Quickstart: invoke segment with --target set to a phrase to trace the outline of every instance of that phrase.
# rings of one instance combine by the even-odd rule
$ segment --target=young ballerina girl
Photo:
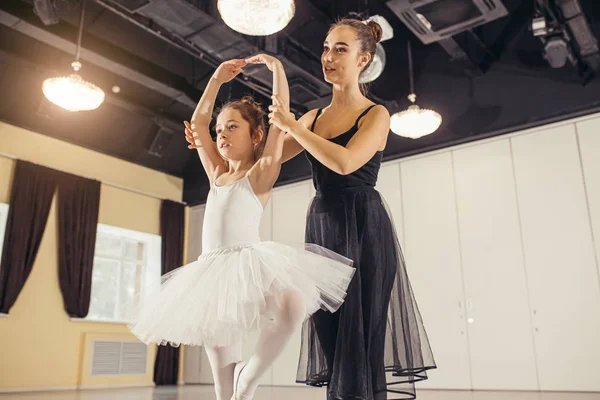
[[[211,185],[206,205],[203,229],[203,253],[198,260],[163,276],[163,284],[149,297],[146,293],[130,326],[131,331],[145,343],[200,345],[205,347],[211,366],[218,400],[251,400],[259,379],[279,354],[294,331],[299,328],[304,319],[320,309],[333,312],[341,306],[354,271],[351,260],[316,245],[304,245],[300,248],[260,240],[259,227],[262,214],[280,171],[284,134],[274,127],[265,135],[264,111],[250,98],[233,101],[222,107],[216,122],[216,144],[210,137],[209,126],[216,96],[221,85],[233,79],[248,63],[264,64],[274,73],[273,90],[284,102],[289,103],[289,90],[282,64],[271,56],[259,55],[246,60],[230,60],[218,67],[205,90],[190,123],[186,122],[186,136],[191,148],[196,148]],[[260,331],[254,354],[247,364],[241,362],[241,342],[246,333],[259,327]]]

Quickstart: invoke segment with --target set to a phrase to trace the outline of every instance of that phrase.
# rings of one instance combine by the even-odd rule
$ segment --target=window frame
[[[144,288],[149,287],[150,282],[155,282],[160,281],[162,256],[161,252],[162,240],[160,235],[137,231],[110,225],[98,223],[96,232],[120,237],[144,243],[145,247],[142,263],[142,272],[140,288],[140,295],[144,296]],[[119,259],[107,256],[94,254],[94,265],[97,259],[112,261],[118,261],[120,265],[117,280],[118,283],[116,299],[116,307],[122,306],[119,300],[121,289],[120,285],[122,272],[123,263],[128,262],[122,254]],[[86,317],[84,318],[70,318],[74,321],[115,324],[128,324],[129,321],[118,319],[106,319],[94,317]],[[117,311],[122,311],[117,308]]]

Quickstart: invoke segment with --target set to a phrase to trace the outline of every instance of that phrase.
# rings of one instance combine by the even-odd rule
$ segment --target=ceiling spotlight
[[[548,30],[547,23],[545,17],[541,16],[542,17],[537,17],[532,20],[531,27],[534,36],[544,36],[548,34]]]
[[[566,63],[569,57],[570,52],[568,44],[562,37],[550,37],[544,45],[544,57],[548,62],[552,68],[562,68]]]

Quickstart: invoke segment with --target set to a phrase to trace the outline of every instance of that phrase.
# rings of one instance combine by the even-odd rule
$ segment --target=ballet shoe
[[[234,377],[233,386],[233,396],[230,400],[238,400],[237,395],[237,391],[238,387],[239,379],[243,370],[247,365],[247,363],[245,362],[238,362],[234,368],[234,374],[233,379]]]

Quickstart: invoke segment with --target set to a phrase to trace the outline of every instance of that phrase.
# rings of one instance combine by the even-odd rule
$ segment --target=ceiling
[[[416,141],[390,135],[384,155],[388,160],[492,136],[600,110],[600,80],[592,74],[584,76],[569,63],[563,68],[551,68],[542,57],[543,45],[528,28],[533,14],[533,1],[502,0],[510,15],[453,37],[460,51],[452,54],[438,43],[423,45],[383,1],[321,0],[296,0],[296,15],[283,32],[267,38],[257,38],[236,34],[221,22],[214,0],[91,0],[87,1],[82,48],[82,76],[100,86],[108,94],[105,103],[94,112],[68,113],[46,101],[41,91],[42,80],[54,75],[68,73],[74,55],[79,17],[78,1],[74,0],[52,0],[59,8],[59,23],[46,26],[33,11],[33,1],[3,0],[0,4],[0,83],[4,95],[0,97],[0,120],[179,177],[184,179],[184,199],[189,205],[204,202],[209,186],[196,154],[188,149],[184,138],[182,120],[189,119],[215,66],[225,59],[245,57],[263,51],[278,55],[284,62],[292,90],[292,110],[299,116],[310,109],[327,105],[331,88],[323,81],[319,59],[323,40],[330,24],[338,17],[351,12],[384,16],[394,28],[394,38],[383,43],[388,58],[383,75],[371,85],[370,96],[393,112],[406,108],[408,91],[407,40],[412,40],[416,90],[420,106],[437,110],[445,118],[442,127],[434,134]],[[267,68],[254,67],[219,93],[219,103],[250,93],[267,105],[271,79]],[[305,157],[300,156],[284,165],[277,185],[305,179],[311,174]],[[596,0],[579,0],[595,38],[600,38],[600,3]],[[114,85],[121,89],[117,95],[110,90]]]

